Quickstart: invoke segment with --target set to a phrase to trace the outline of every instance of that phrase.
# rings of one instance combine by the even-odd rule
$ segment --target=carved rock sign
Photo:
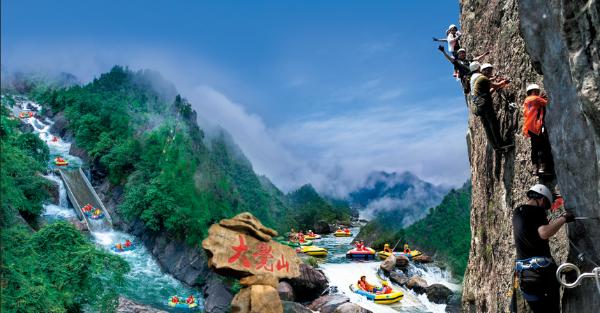
[[[299,276],[299,268],[300,260],[293,249],[287,246],[271,241],[271,236],[276,236],[277,232],[262,225],[259,220],[249,213],[242,213],[231,219],[223,220],[210,227],[208,237],[202,242],[202,246],[205,250],[209,258],[208,266],[219,274],[239,278],[254,275],[271,275],[276,278],[291,278]]]

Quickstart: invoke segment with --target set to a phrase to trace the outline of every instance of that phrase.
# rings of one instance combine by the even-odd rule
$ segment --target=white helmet
[[[488,68],[493,68],[493,65],[489,63],[484,63],[481,67],[481,68],[479,69],[484,70]]]
[[[457,52],[457,53],[464,52],[466,53],[466,49],[462,48],[460,48]]]
[[[448,31],[449,31],[454,28],[457,28],[457,26],[453,24],[451,24],[450,26],[449,24]]]
[[[530,192],[534,192],[543,196],[548,199],[548,200],[551,204],[553,201],[553,197],[551,192],[545,185],[541,184],[537,184],[533,186],[528,190],[528,195]]]
[[[481,67],[479,62],[475,61],[473,62],[471,62],[469,66],[470,71],[475,72],[473,71],[478,71],[480,68]]]
[[[526,91],[527,92],[531,91],[532,90],[540,90],[540,86],[537,84],[531,84],[527,86]]]

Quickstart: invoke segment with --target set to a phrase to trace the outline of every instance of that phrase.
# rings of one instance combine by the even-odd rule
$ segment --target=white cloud
[[[381,106],[337,116],[311,120],[302,120],[282,127],[276,130],[279,140],[286,143],[286,147],[311,164],[319,172],[336,172],[337,181],[315,182],[320,190],[326,190],[330,192],[340,192],[360,182],[373,170],[381,170],[402,172],[408,170],[429,181],[436,183],[458,185],[464,182],[468,176],[468,163],[465,139],[466,110],[460,99],[435,99],[434,101],[402,107]],[[445,107],[438,104],[445,103]]]

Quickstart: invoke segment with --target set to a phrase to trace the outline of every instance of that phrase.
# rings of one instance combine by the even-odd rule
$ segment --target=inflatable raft
[[[364,259],[366,260],[375,258],[376,251],[374,249],[370,248],[366,248],[363,250],[358,250],[356,248],[349,250],[346,254],[346,258],[357,259]]]
[[[337,237],[348,237],[352,236],[352,233],[351,232],[337,231],[335,233],[334,231],[334,236]]]
[[[314,240],[321,239],[321,236],[317,234],[313,235],[315,236],[306,235],[303,237],[307,240]]]
[[[19,113],[19,118],[30,118],[34,116],[34,113],[30,111],[23,111]]]
[[[112,246],[111,249],[112,251],[117,252],[122,252],[134,250],[135,248],[133,244],[128,247],[125,246],[125,244],[122,244],[122,249],[117,249],[117,247],[116,246]]]
[[[169,299],[168,306],[171,307],[179,309],[186,309],[193,310],[198,308],[199,306],[197,302],[197,299],[194,303],[190,304],[187,304],[184,299],[183,302],[181,302],[175,303],[170,300]]]
[[[412,257],[414,257],[418,256],[422,254],[423,253],[417,250],[413,250],[408,254],[401,252],[394,252],[395,257],[396,256],[401,256],[399,255],[405,256],[410,259],[412,259]],[[386,258],[390,256],[390,253],[382,251],[380,251],[379,250],[378,255],[381,260],[385,260]]]
[[[85,215],[90,218],[95,220],[102,219],[104,217],[104,213],[99,213],[101,214],[96,215],[91,212],[87,211],[89,212],[85,212]]]
[[[67,160],[63,159],[61,159],[57,157],[57,158],[54,159],[54,161],[55,165],[60,166],[66,166],[70,163]]]
[[[278,241],[282,244],[287,245],[291,247],[309,246],[313,244],[314,243],[310,240],[308,240],[302,243],[289,241],[285,241],[281,240],[283,241]]]
[[[306,254],[311,256],[322,257],[326,256],[328,254],[328,250],[327,249],[315,246],[303,246],[299,248],[299,251]]]
[[[387,294],[379,294],[368,292],[359,288],[357,285],[350,285],[350,289],[355,293],[363,296],[377,304],[390,304],[398,302],[403,299],[403,292],[396,290],[392,290],[392,292]]]

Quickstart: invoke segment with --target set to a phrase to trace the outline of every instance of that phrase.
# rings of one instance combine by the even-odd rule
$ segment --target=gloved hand
[[[438,39],[434,37],[433,36],[433,41],[438,41]]]
[[[575,221],[575,215],[569,212],[566,212],[561,215],[561,216],[565,218],[566,222],[566,223],[570,223]]]
[[[444,46],[440,45],[438,46],[438,50],[439,50],[443,52],[444,50]]]

